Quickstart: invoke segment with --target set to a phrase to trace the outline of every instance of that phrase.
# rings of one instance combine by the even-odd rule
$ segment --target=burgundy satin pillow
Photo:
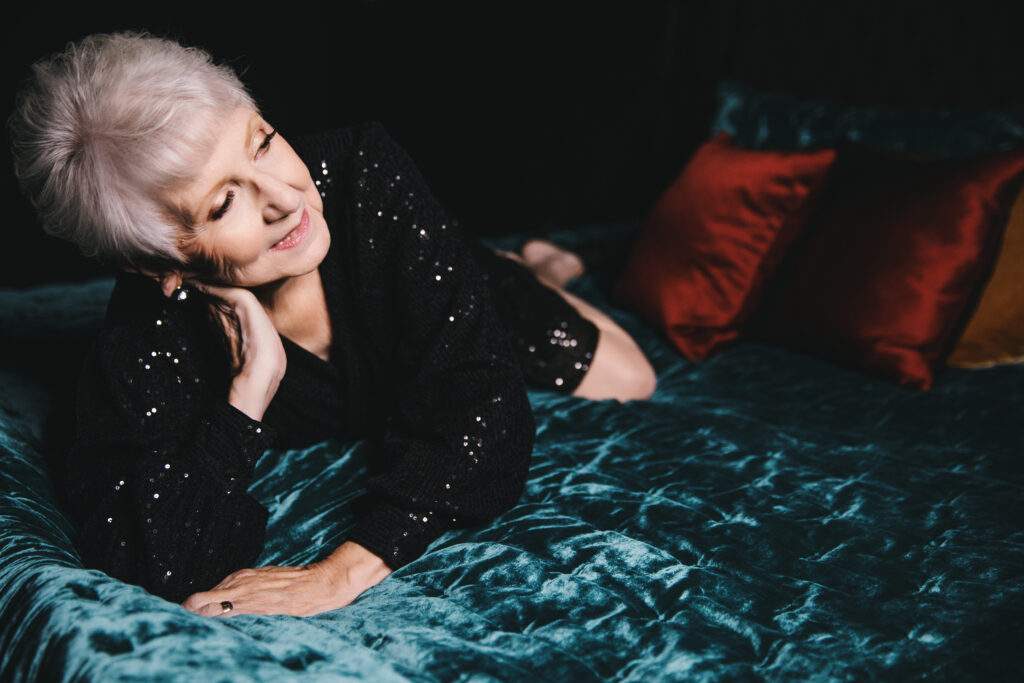
[[[874,152],[851,146],[841,150],[815,213],[777,273],[752,326],[758,336],[885,376],[909,387],[927,390],[971,313],[993,267],[996,251],[1024,170],[1024,152],[1013,152],[965,160],[928,161],[888,152]]]
[[[759,302],[763,284],[777,266],[786,249],[806,221],[808,201],[825,176],[836,155],[832,150],[805,152],[746,151],[735,146],[727,134],[723,134],[704,144],[661,198],[646,221],[623,274],[613,288],[613,298],[665,332],[682,353],[690,359],[702,359],[718,347],[739,338],[740,327]]]

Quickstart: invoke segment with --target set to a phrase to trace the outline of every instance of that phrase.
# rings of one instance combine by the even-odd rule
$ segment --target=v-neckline
[[[329,360],[324,359],[295,342],[286,336],[279,333],[283,345],[287,356],[294,357],[297,353],[299,357],[304,358],[306,363],[320,366],[330,373],[337,373],[337,366]]]

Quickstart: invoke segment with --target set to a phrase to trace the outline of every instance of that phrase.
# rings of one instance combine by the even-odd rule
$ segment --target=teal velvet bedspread
[[[210,620],[81,566],[73,545],[73,528],[58,506],[43,458],[57,395],[89,334],[100,321],[111,282],[0,292],[0,483],[0,680],[434,681],[471,680],[595,681],[812,679],[1011,678],[1021,673],[1024,635],[1024,367],[945,372],[932,392],[918,393],[780,349],[745,342],[703,363],[688,362],[634,317],[609,307],[598,279],[586,278],[574,290],[606,307],[639,341],[656,366],[660,383],[652,401],[622,404],[531,392],[539,429],[529,483],[520,505],[485,526],[445,534],[426,554],[341,610],[310,618],[245,616]],[[365,446],[330,442],[306,450],[268,453],[259,463],[252,493],[272,511],[263,563],[302,563],[319,559],[342,541],[353,519],[349,505],[363,487]]]

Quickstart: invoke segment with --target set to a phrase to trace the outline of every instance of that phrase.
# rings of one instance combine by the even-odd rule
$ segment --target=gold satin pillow
[[[1024,362],[1024,190],[1018,196],[1012,208],[1004,234],[1002,244],[992,276],[985,288],[975,311],[947,363],[950,367],[981,368],[999,364]]]

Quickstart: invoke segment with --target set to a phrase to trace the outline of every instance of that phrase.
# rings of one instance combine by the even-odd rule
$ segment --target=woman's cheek
[[[224,252],[228,264],[239,268],[250,266],[257,262],[261,256],[265,253],[265,248],[263,240],[255,239],[250,236],[241,236],[232,242]]]

